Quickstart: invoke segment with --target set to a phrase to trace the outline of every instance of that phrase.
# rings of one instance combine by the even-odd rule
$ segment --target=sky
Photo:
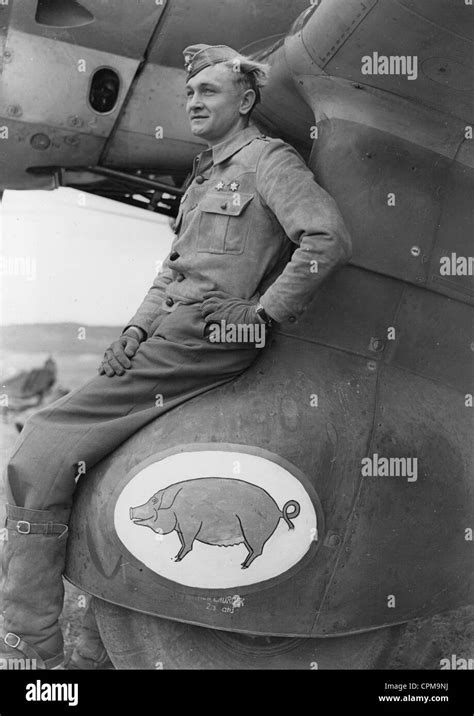
[[[168,253],[173,236],[167,217],[70,188],[60,188],[52,191],[5,191],[0,207],[0,270],[1,292],[0,321],[2,325],[33,323],[77,322],[82,325],[125,325],[141,303],[162,261]]]

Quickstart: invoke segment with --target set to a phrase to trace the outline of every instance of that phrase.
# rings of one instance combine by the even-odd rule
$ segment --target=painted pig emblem
[[[266,543],[276,529],[280,520],[284,520],[290,529],[295,529],[292,520],[300,514],[300,504],[293,500],[287,501],[281,510],[267,491],[255,485],[241,480],[215,477],[193,479],[176,483],[157,492],[143,505],[130,508],[130,518],[135,524],[148,527],[159,534],[168,534],[176,530],[182,546],[174,559],[179,562],[191,551],[195,540],[208,545],[231,546],[243,543],[249,552],[241,566],[246,569],[261,554]]]

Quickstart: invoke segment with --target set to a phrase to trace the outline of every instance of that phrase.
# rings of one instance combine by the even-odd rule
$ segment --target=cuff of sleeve
[[[139,322],[134,321],[133,323],[128,323],[124,329],[122,330],[122,334],[120,335],[123,335],[128,328],[130,328],[134,327],[139,328],[144,332],[145,336],[146,337],[142,340],[146,340],[148,337],[148,331],[146,327],[142,324]]]
[[[289,322],[292,323],[296,322],[299,317],[297,313],[290,313],[287,311],[280,311],[273,306],[272,306],[271,302],[266,299],[265,294],[259,298],[259,302],[263,307],[268,316],[276,322],[279,323]]]

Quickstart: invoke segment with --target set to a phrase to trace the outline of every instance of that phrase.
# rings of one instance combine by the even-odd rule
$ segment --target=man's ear
[[[242,115],[247,115],[251,110],[255,103],[256,99],[256,92],[252,89],[247,89],[242,94],[240,106],[239,110]]]

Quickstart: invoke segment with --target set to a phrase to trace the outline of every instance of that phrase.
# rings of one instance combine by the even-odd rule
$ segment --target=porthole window
[[[95,71],[92,77],[89,95],[89,102],[92,108],[98,113],[103,114],[111,112],[116,107],[120,86],[120,80],[118,75],[113,69],[107,68],[102,68]]]

